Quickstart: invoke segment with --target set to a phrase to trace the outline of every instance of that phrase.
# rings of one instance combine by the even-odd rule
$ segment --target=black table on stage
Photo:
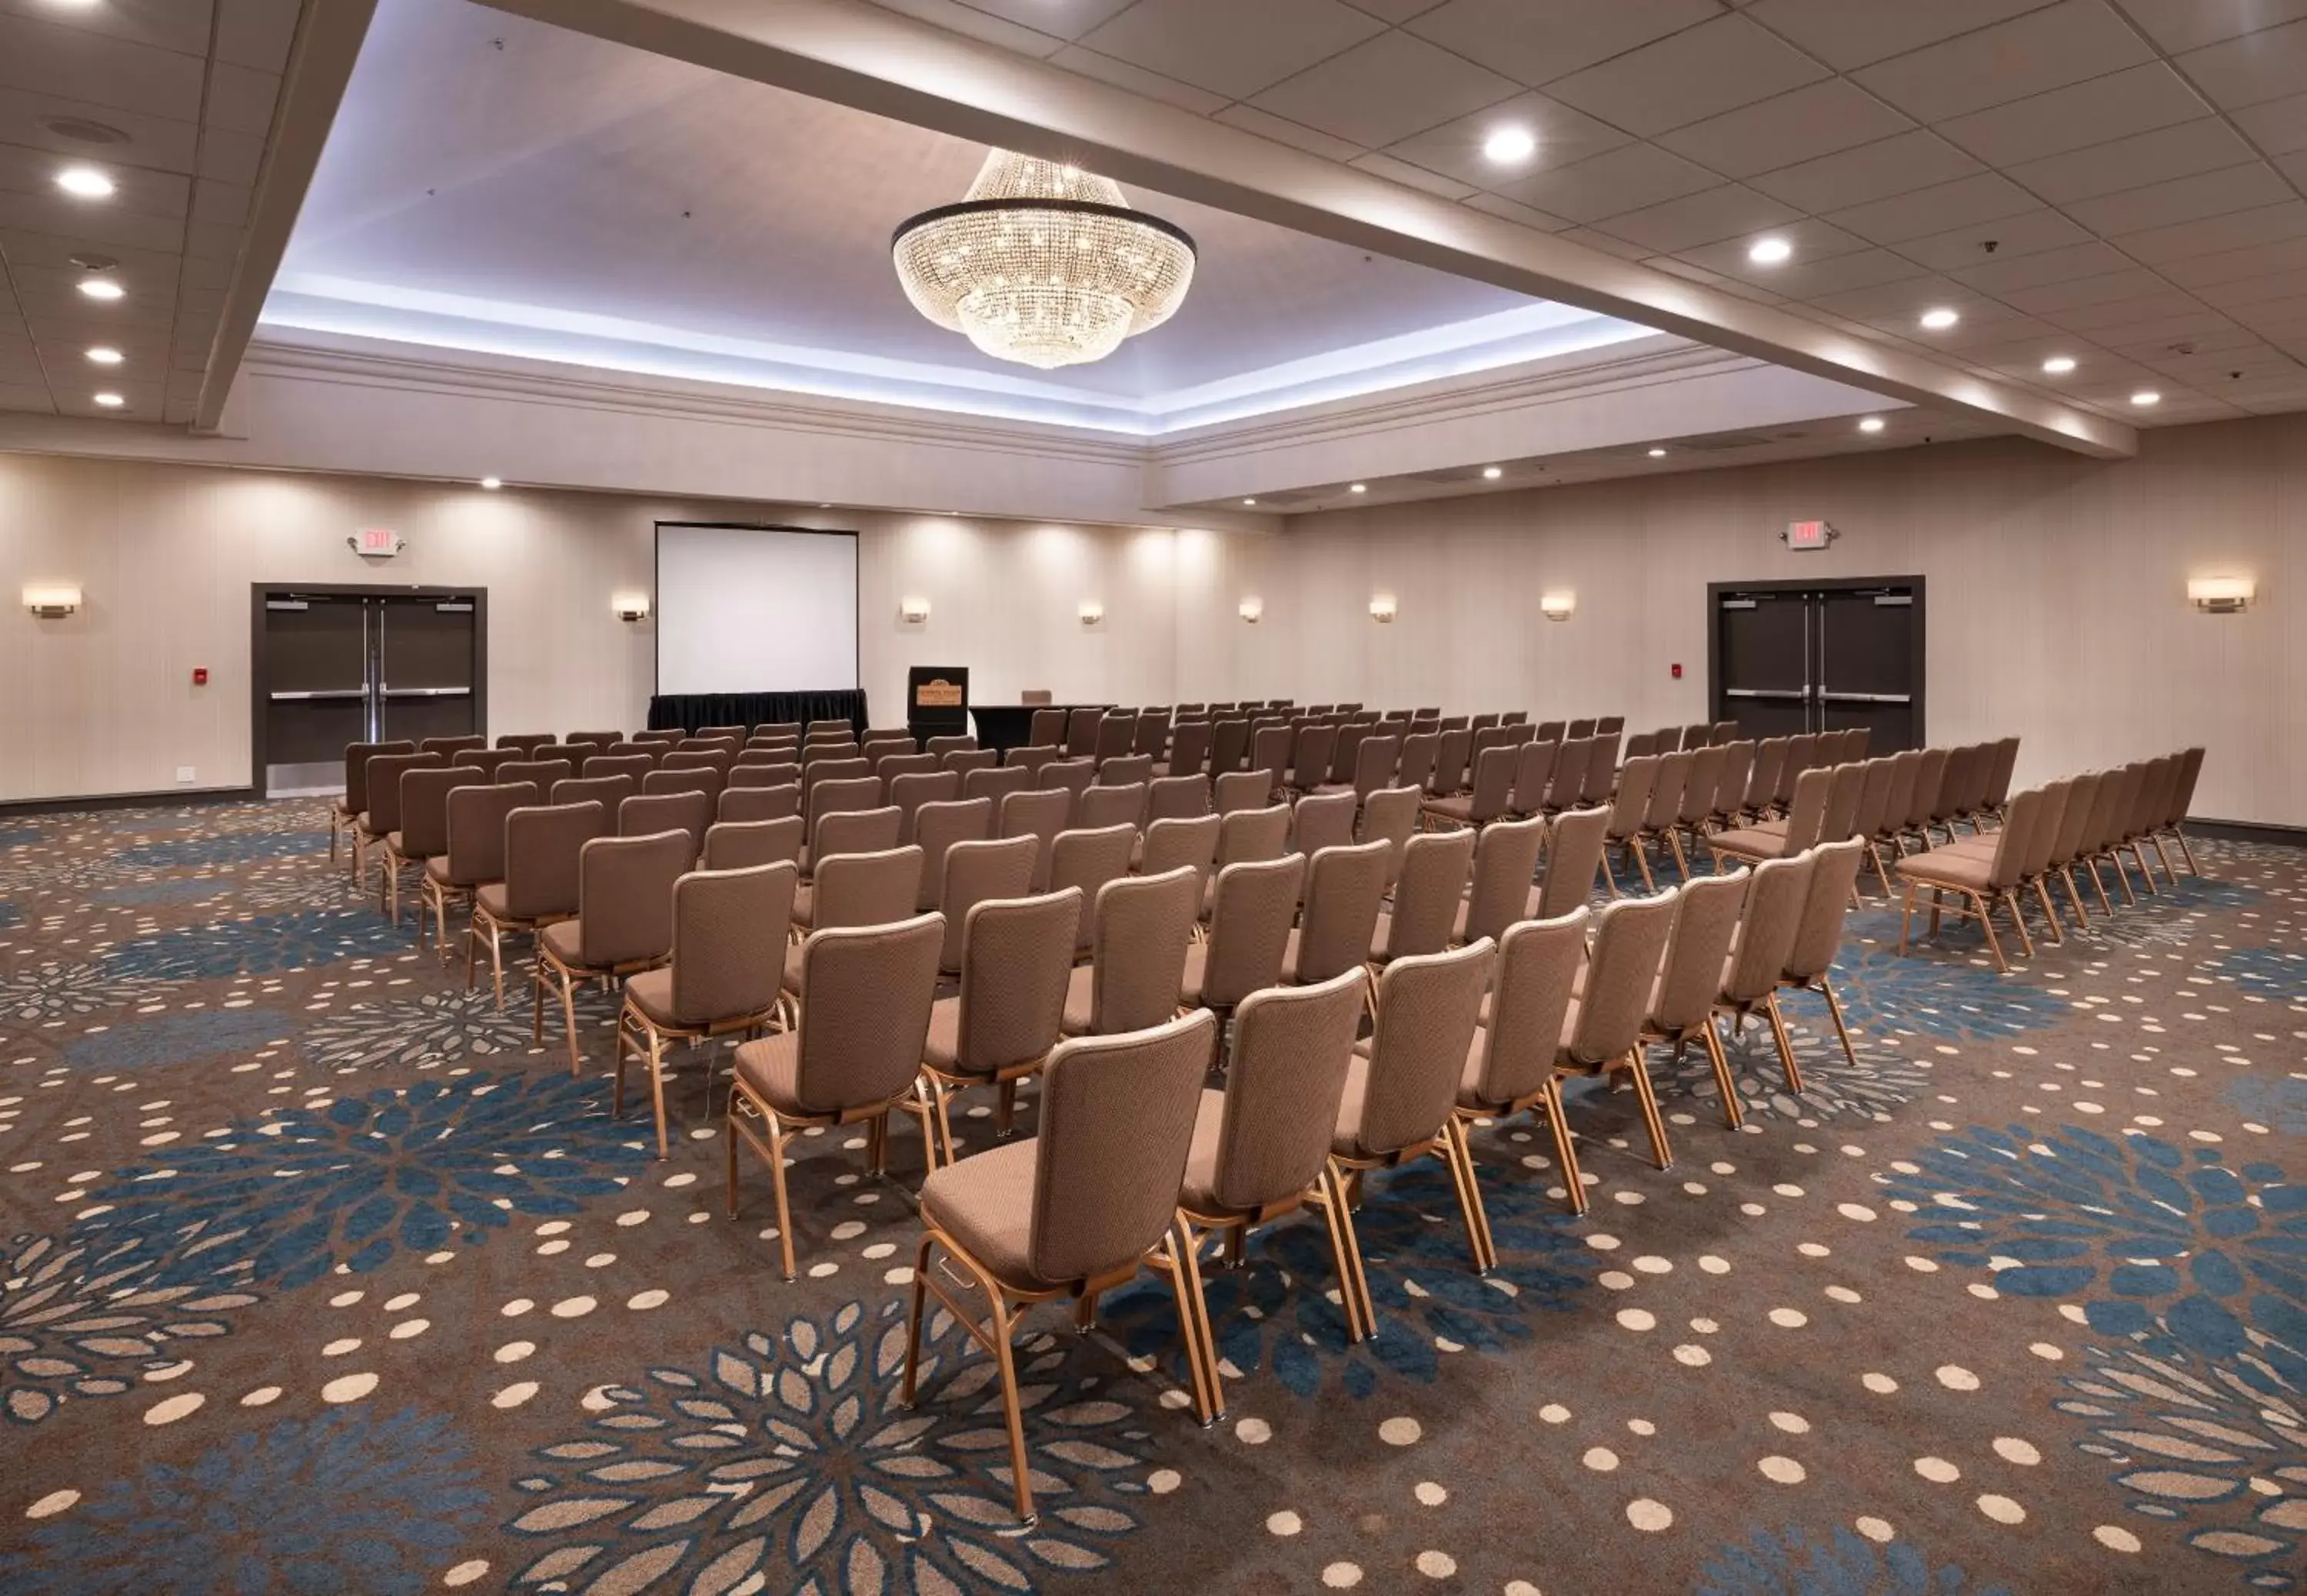
[[[1004,753],[1010,748],[1029,744],[1032,718],[1040,710],[1055,710],[1069,716],[1076,708],[1104,709],[1111,706],[1102,704],[1056,704],[1036,705],[1009,704],[973,704],[969,710],[977,728],[979,747]]]
[[[656,695],[651,698],[648,723],[650,730],[678,729],[693,732],[703,727],[798,722],[805,727],[811,721],[846,720],[861,736],[868,725],[866,696],[862,688],[809,692]]]

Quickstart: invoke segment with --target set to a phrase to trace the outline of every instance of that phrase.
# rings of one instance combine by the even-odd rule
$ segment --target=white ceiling
[[[1391,179],[1865,337],[1923,351],[2143,425],[2307,406],[2307,0],[876,0],[872,3]],[[1509,172],[1481,157],[1482,137],[1506,122],[1537,134],[1537,156]],[[1794,260],[1775,269],[1748,263],[1747,242],[1767,230],[1794,243]],[[1917,315],[1940,304],[1962,312],[1951,332],[1924,333]],[[2071,377],[2047,379],[2039,365],[2052,353],[2079,361]],[[2128,402],[2144,387],[2164,396],[2151,412]]]
[[[985,147],[454,0],[385,0],[378,11],[265,311],[266,337],[347,334],[1151,432],[1635,336],[1642,329],[1199,205],[1138,192],[1132,201],[1187,227],[1200,247],[1195,287],[1173,320],[1100,363],[1042,374],[989,358],[912,310],[888,261],[889,234],[902,218],[963,195]]]
[[[244,234],[299,13],[301,0],[109,0],[86,10],[42,0],[0,0],[0,410],[184,422],[191,419]],[[108,256],[127,297],[107,305],[81,296],[75,256]],[[109,201],[75,201],[54,184],[59,168],[83,162],[104,168],[118,186]],[[119,348],[127,359],[116,369],[93,366],[82,352],[99,343]],[[91,397],[114,390],[129,401],[120,412],[99,411]]]

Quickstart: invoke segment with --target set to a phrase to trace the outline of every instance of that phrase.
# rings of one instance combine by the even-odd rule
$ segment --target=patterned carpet
[[[1474,1278],[1439,1166],[1372,1182],[1360,1225],[1382,1334],[1349,1348],[1317,1217],[1286,1223],[1212,1287],[1231,1412],[1206,1432],[1189,1420],[1166,1289],[1151,1282],[1114,1297],[1093,1336],[1041,1309],[1023,1357],[1040,1523],[1011,1525],[992,1366],[942,1324],[924,1402],[895,1404],[920,1148],[908,1123],[896,1133],[894,1186],[862,1178],[862,1137],[814,1137],[794,1172],[802,1280],[776,1276],[765,1173],[748,1168],[743,1218],[725,1221],[700,1053],[670,1092],[681,1139],[668,1165],[607,1107],[608,1001],[589,1000],[583,1080],[530,1046],[525,1003],[503,1016],[332,874],[317,804],[118,811],[0,823],[0,1588],[11,1592],[817,1592],[1159,1591],[1809,1593],[2288,1591],[2307,1565],[2307,851],[2199,843],[2206,871],[1998,978],[1971,930],[1900,960],[1894,916],[1855,916],[1840,982],[1860,1036],[1852,1070],[1808,998],[1794,1000],[1808,1093],[1789,1097],[1758,1033],[1738,1053],[1746,1131],[1724,1131],[1702,1063],[1658,1068],[1679,1162],[1650,1168],[1629,1096],[1573,1098],[1595,1206],[1585,1222],[1561,1212],[1541,1131],[1522,1124],[1476,1137],[1502,1267]]]

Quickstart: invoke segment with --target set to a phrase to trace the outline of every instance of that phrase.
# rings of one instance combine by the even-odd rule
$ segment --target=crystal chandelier
[[[1072,166],[994,149],[962,201],[917,214],[896,229],[891,247],[897,277],[916,310],[940,327],[963,333],[980,349],[995,357],[1045,369],[1102,360],[1128,337],[1160,325],[1181,304],[1194,274],[1196,246],[1182,228],[1129,208],[1117,183]]]

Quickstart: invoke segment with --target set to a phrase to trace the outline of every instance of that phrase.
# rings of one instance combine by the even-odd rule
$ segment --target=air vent
[[[68,258],[73,265],[84,270],[94,272],[108,271],[116,269],[119,263],[116,258],[93,252],[84,252],[73,254]]]
[[[1685,449],[1704,452],[1718,452],[1761,447],[1771,441],[1766,436],[1754,433],[1733,433],[1684,440],[1680,447]]]
[[[39,125],[47,132],[57,137],[82,143],[99,145],[111,145],[131,142],[131,135],[117,127],[88,119],[67,116],[53,116],[41,119]]]

